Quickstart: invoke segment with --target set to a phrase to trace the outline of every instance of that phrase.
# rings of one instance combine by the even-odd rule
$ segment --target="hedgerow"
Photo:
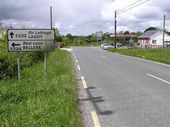
[[[11,78],[16,76],[17,74],[17,52],[8,52],[7,46],[7,42],[6,39],[0,39],[0,79],[7,78]],[[20,54],[21,56],[21,70],[27,67],[33,66],[32,65],[40,60],[43,60],[43,53],[41,52],[24,52]]]

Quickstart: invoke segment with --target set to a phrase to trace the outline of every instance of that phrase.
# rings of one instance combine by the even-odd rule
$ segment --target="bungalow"
[[[144,33],[142,35],[138,36],[138,41],[140,44],[140,46],[144,48],[149,47],[154,47],[152,48],[156,47],[154,48],[158,47],[162,47],[163,45],[163,31],[161,30],[150,30],[152,31],[147,31]],[[164,43],[165,45],[169,45],[170,43],[170,37],[166,32],[164,38]]]

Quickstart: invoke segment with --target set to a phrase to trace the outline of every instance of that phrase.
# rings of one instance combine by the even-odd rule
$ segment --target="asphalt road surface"
[[[82,75],[84,77],[85,86],[84,90],[80,86],[80,98],[83,112],[84,116],[84,120],[87,127],[124,127],[170,127],[170,66],[160,64],[149,61],[142,60],[137,58],[121,55],[104,51],[98,48],[90,47],[72,47],[72,51],[75,58],[76,63],[78,72],[78,79],[82,79]],[[94,110],[97,116],[96,117],[91,114]],[[78,85],[84,85],[81,83]]]

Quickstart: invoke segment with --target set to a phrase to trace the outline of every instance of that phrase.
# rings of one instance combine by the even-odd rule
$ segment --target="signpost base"
[[[47,52],[44,52],[44,71],[46,77],[47,74]]]
[[[22,81],[21,80],[20,65],[20,52],[18,52],[17,60],[18,68],[17,67],[18,71],[18,82]]]

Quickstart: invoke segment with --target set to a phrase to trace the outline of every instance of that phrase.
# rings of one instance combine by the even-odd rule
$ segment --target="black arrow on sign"
[[[10,33],[11,38],[13,38],[14,34],[15,33],[11,32]]]
[[[12,45],[13,47],[18,46],[20,46],[20,44],[18,44],[12,43]]]

